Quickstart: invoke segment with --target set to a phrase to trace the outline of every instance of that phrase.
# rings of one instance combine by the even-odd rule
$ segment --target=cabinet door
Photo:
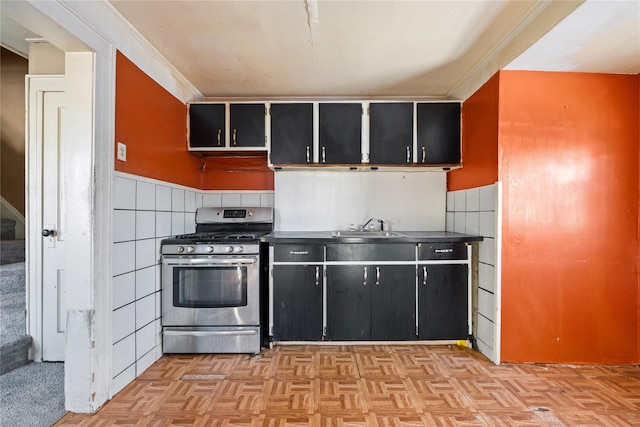
[[[372,340],[416,340],[416,332],[415,314],[416,310],[416,272],[415,265],[395,265],[373,266],[370,281],[372,289]]]
[[[361,157],[362,117],[362,104],[358,103],[320,103],[319,108],[319,159],[320,163],[334,164],[361,164]]]
[[[273,317],[274,325],[273,336],[274,340],[301,340],[318,341],[322,339],[323,316],[322,309],[323,294],[322,289],[322,265],[273,265]]]
[[[304,164],[313,162],[313,105],[310,103],[302,103],[280,104],[271,104],[271,141],[270,156],[272,164]]]
[[[370,164],[407,164],[412,163],[413,131],[413,103],[370,103],[370,117]]]
[[[230,104],[230,148],[239,147],[250,147],[263,148],[265,145],[265,108],[264,104]]]
[[[418,103],[417,108],[417,134],[418,164],[460,164],[460,103]]]
[[[225,142],[225,104],[212,104],[205,103],[201,104],[189,104],[189,141],[190,147],[224,148]]]
[[[357,265],[330,265],[326,267],[327,283],[327,339],[332,340],[369,340],[371,336],[371,287],[367,280],[371,273],[369,266]]]
[[[469,334],[468,327],[468,266],[463,264],[456,264],[452,265],[418,265],[418,338],[422,340],[448,340],[467,339]]]

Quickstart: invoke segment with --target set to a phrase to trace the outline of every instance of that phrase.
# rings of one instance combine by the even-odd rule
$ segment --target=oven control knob
[[[231,246],[229,246],[225,248],[225,251],[229,253],[233,252],[233,247]]]
[[[255,213],[251,210],[250,209],[247,213],[249,217],[252,217],[254,214]]]
[[[194,251],[194,247],[190,246],[188,247],[187,248],[187,252],[189,253],[193,253]]]
[[[184,251],[184,247],[182,246],[178,246],[177,248],[177,252],[179,253],[183,253]]]
[[[210,246],[209,245],[206,249],[207,252],[210,253],[214,252],[214,247]]]
[[[235,246],[234,252],[241,252],[243,251],[243,247],[241,246],[237,246],[236,248]]]

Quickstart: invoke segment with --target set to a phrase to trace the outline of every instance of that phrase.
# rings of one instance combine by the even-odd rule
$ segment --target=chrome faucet
[[[384,229],[384,221],[381,219],[376,219],[372,217],[373,218],[370,218],[360,226],[358,228],[359,231],[367,231],[367,227],[372,221],[376,221],[380,223],[380,231],[383,231]],[[370,231],[374,231],[373,229]]]

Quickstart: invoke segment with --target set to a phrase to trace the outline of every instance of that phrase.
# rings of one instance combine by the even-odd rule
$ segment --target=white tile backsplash
[[[496,194],[499,183],[465,190],[460,190],[447,193],[447,231],[453,231],[463,233],[483,236],[483,241],[479,242],[478,267],[478,303],[479,307],[477,319],[478,337],[478,347],[485,355],[495,362],[499,363],[499,349],[494,349],[497,334],[499,334],[499,319],[497,319],[496,310],[499,305],[499,297],[497,289],[498,280],[495,267],[499,257],[497,253],[498,247],[496,243],[498,202]]]
[[[242,195],[239,193],[223,193],[222,196],[222,207],[236,207],[241,206],[242,202]]]
[[[120,242],[135,240],[135,234],[136,228],[135,217],[136,211],[132,210],[114,210],[113,215],[113,235],[114,233],[113,242]]]
[[[260,206],[263,207],[269,207],[273,208],[274,206],[274,194],[272,193],[262,193],[260,196]]]
[[[154,321],[136,332],[135,336],[136,340],[136,357],[141,357],[143,356],[154,348],[156,343],[155,332],[156,326]]]
[[[113,244],[112,269],[113,275],[115,276],[129,272],[135,271],[135,265],[136,245],[135,241],[128,241],[130,242],[115,243]]]
[[[172,212],[165,212],[155,211],[155,224],[156,226],[155,237],[167,237],[172,235],[171,231],[172,229]]]
[[[192,191],[185,191],[184,200],[184,211],[187,212],[195,212],[196,208],[196,193]]]
[[[195,212],[185,212],[184,216],[185,220],[184,227],[184,233],[194,233],[196,229],[196,225],[195,220],[196,215]]]
[[[496,207],[495,192],[495,185],[484,186],[479,188],[480,192],[480,211],[495,211]]]
[[[136,375],[139,376],[150,366],[157,360],[156,356],[156,352],[152,348],[149,352],[144,355],[140,356],[136,362]]]
[[[114,344],[112,350],[112,371],[114,375],[118,375],[130,366],[134,364],[136,359],[135,348],[135,339],[134,335],[131,335],[125,339]]]
[[[136,208],[136,182],[135,180],[119,177],[114,177],[113,200],[113,205],[114,209],[130,209],[132,210]]]
[[[155,294],[151,294],[141,299],[136,300],[135,305],[135,322],[136,330],[144,327],[156,319],[155,310],[156,306],[155,301]]]
[[[479,253],[478,258],[480,262],[488,264],[495,265],[496,251],[495,244],[495,240],[492,238],[484,238],[484,239],[479,246]]]
[[[459,212],[462,211],[466,211],[466,191],[464,190],[454,191],[454,196],[455,200],[454,203],[455,207],[455,211]]]
[[[185,190],[181,189],[173,188],[172,191],[172,212],[184,212],[185,202]]]
[[[203,207],[221,207],[222,205],[222,193],[205,193],[207,194],[203,194]]]
[[[136,272],[132,272],[114,277],[112,281],[112,308],[116,309],[135,301],[136,283]]]
[[[163,185],[156,185],[156,211],[164,211],[171,212],[172,196],[172,192],[170,187]]]
[[[120,391],[127,385],[131,382],[136,378],[135,364],[129,367],[119,374],[115,376],[112,380],[111,385],[111,392],[113,396]]]
[[[495,321],[495,300],[493,294],[483,289],[478,289],[478,311],[480,314],[493,322]]]
[[[136,213],[136,218],[135,235],[137,240],[151,238],[155,238],[155,228],[156,211],[142,211],[138,210]]]
[[[142,181],[137,181],[136,202],[136,210],[156,210],[155,189],[155,185],[151,183]]]
[[[473,188],[466,190],[466,200],[465,209],[467,212],[480,211],[480,188]]]
[[[140,299],[149,295],[156,292],[156,266],[152,266],[140,270],[136,270],[135,275],[135,298],[139,300]]]
[[[184,212],[172,212],[172,216],[171,235],[185,234],[185,216]]]
[[[244,207],[259,207],[260,205],[260,194],[258,193],[247,193],[241,195],[241,206]]]
[[[156,245],[155,239],[146,239],[144,240],[139,240],[135,242],[135,269],[140,269],[148,267],[156,264],[160,255],[156,253]]]
[[[135,332],[135,304],[132,303],[122,307],[113,311],[112,316],[112,338],[113,342],[117,342],[129,335]]]

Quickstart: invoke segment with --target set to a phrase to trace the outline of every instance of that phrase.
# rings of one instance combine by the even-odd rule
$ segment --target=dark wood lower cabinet
[[[469,334],[468,327],[468,266],[463,264],[443,265],[418,265],[418,340],[440,340],[467,339]]]
[[[328,265],[327,270],[327,339],[355,341],[360,340],[412,340],[416,338],[415,323],[415,265]]]
[[[323,322],[322,303],[323,299],[322,284],[322,265],[274,265],[273,270],[273,340],[294,341],[300,340],[311,341],[321,341],[323,334]]]

